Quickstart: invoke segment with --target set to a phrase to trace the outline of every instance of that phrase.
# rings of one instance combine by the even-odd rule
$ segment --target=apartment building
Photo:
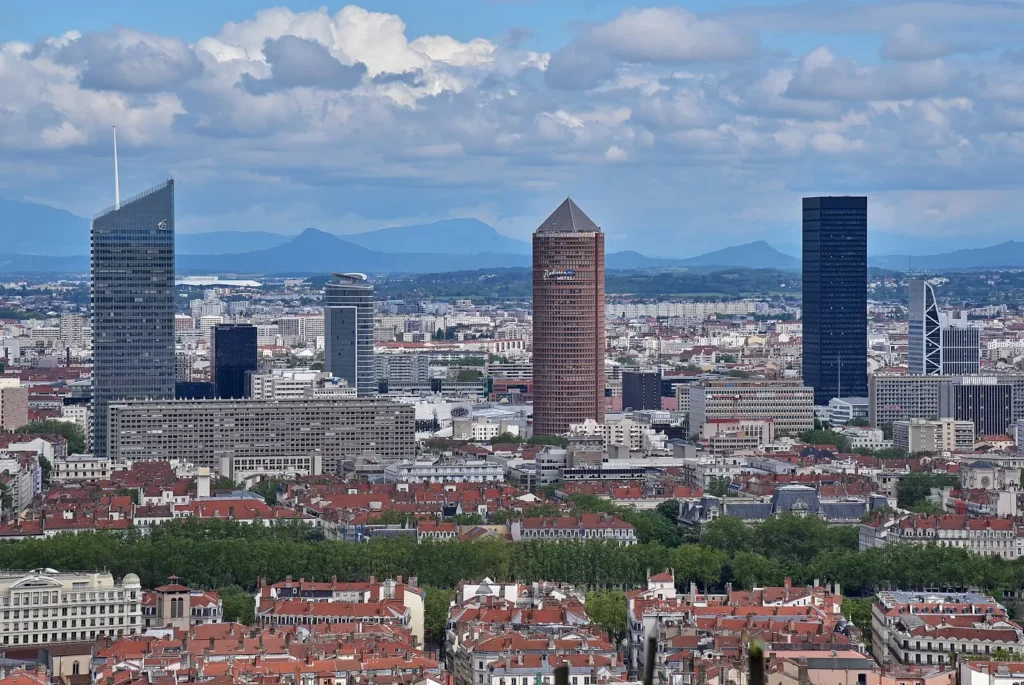
[[[21,386],[19,378],[11,377],[0,378],[0,430],[11,431],[28,424],[29,395],[27,387]]]
[[[1018,558],[1023,551],[1018,543],[1018,528],[1012,518],[990,517],[971,518],[962,514],[936,515],[913,514],[896,520],[879,520],[861,525],[859,545],[862,550],[887,544],[934,544],[945,547],[957,547],[979,555],[999,556],[1009,560]]]
[[[975,424],[971,421],[963,421],[947,418],[936,420],[915,419],[893,422],[893,446],[909,453],[925,451],[933,452],[954,451],[971,451],[975,443]]]
[[[143,628],[140,608],[142,591],[139,576],[129,573],[118,584],[109,572],[63,572],[50,569],[37,569],[32,571],[0,571],[0,597],[4,618],[0,632],[0,641],[6,647],[24,645],[43,646],[71,642],[93,642],[100,638],[117,638],[141,633]]]
[[[321,454],[324,473],[337,473],[344,462],[382,464],[415,457],[414,407],[378,398],[344,399],[256,400],[141,401],[110,404],[110,458],[115,461],[151,460],[156,456],[164,460],[176,460],[218,469],[221,458]]]
[[[613,541],[623,545],[633,545],[637,543],[634,527],[617,517],[605,514],[584,514],[577,516],[526,518],[511,522],[511,536],[514,541],[525,540],[580,540]]]
[[[92,481],[109,480],[111,473],[111,462],[109,458],[93,455],[80,455],[76,454],[54,460],[52,464],[51,481],[59,483],[82,481]]]
[[[959,592],[923,593],[893,590],[880,592],[872,606],[872,651],[879,664],[928,665],[945,665],[958,661],[964,661],[993,654],[999,649],[1018,656],[1024,649],[1024,636],[1019,626],[1008,618],[1006,610],[991,597],[974,592]]]
[[[776,434],[793,434],[812,429],[814,425],[814,391],[799,380],[770,380],[707,379],[690,386],[689,417],[690,431],[697,433],[709,419],[773,419]]]
[[[384,481],[391,483],[468,483],[505,482],[505,471],[502,465],[482,459],[453,459],[452,458],[402,461],[390,464],[384,467]]]
[[[869,421],[872,426],[880,426],[902,420],[936,418],[940,416],[940,389],[943,384],[950,382],[952,377],[936,375],[932,376],[876,375],[869,376]]]

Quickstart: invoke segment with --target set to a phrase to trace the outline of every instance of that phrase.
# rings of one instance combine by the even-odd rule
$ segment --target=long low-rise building
[[[711,379],[690,385],[689,406],[691,431],[701,430],[706,421],[717,419],[772,419],[776,434],[794,434],[814,428],[814,408],[813,389],[806,386],[800,380],[765,380]]]
[[[427,459],[412,461],[403,461],[390,464],[384,468],[384,480],[390,483],[442,483],[449,482],[468,483],[501,482],[505,481],[505,472],[502,465],[482,459]]]
[[[109,456],[113,461],[175,460],[218,469],[222,458],[306,455],[321,455],[325,473],[336,473],[346,463],[379,465],[415,457],[414,407],[378,398],[339,398],[323,400],[243,400],[139,401],[111,403],[109,413]]]

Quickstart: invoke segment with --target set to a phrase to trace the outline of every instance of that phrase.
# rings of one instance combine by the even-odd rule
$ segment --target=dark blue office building
[[[803,199],[802,277],[803,297],[803,379],[808,386],[813,387],[815,405],[825,405],[834,397],[868,397],[867,366],[867,197],[813,197]]]
[[[248,373],[257,371],[257,328],[250,324],[218,324],[213,329],[211,354],[213,370],[213,380],[216,397],[222,399],[242,399],[251,395],[248,381]]]
[[[107,457],[108,408],[111,401],[142,399],[168,400],[175,398],[175,356],[174,299],[175,276],[173,180],[169,180],[114,206],[93,219],[91,231],[91,294],[93,337],[93,453],[99,456]]]

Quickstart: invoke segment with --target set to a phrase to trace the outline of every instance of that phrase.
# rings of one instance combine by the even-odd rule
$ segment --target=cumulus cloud
[[[82,34],[73,30],[35,43],[0,43],[0,194],[30,196],[80,193],[81,212],[87,215],[109,183],[94,180],[109,169],[109,129],[115,123],[124,149],[124,184],[134,186],[132,167],[175,176],[234,222],[256,187],[264,210],[246,219],[246,226],[294,231],[323,217],[345,216],[369,229],[382,207],[400,205],[425,220],[446,216],[450,208],[495,203],[494,216],[526,221],[528,232],[550,211],[549,202],[571,191],[605,224],[627,232],[640,202],[653,232],[678,225],[678,188],[687,188],[687,210],[694,231],[727,224],[738,234],[768,219],[754,207],[764,197],[795,197],[806,188],[983,188],[988,184],[1014,184],[1024,167],[1024,83],[1012,40],[1000,38],[1002,18],[969,29],[991,28],[995,58],[964,53],[970,36],[926,13],[908,16],[904,0],[857,3],[859,13],[871,5],[884,60],[875,65],[851,59],[844,40],[833,44],[827,34],[851,5],[817,4],[808,10],[830,20],[820,47],[801,55],[760,48],[755,27],[742,14],[697,15],[677,7],[627,10],[613,19],[587,27],[552,54],[528,50],[525,30],[492,37],[413,36],[400,16],[348,5],[339,11],[296,12],[280,6],[242,18],[193,43],[125,28]],[[859,14],[850,16],[850,27],[865,23]],[[194,204],[182,216],[204,214]]]
[[[59,42],[53,60],[64,65],[80,67],[80,85],[85,89],[122,91],[128,93],[151,93],[171,89],[200,74],[203,66],[192,49],[181,40],[144,33],[125,28],[117,28],[107,32],[85,34],[76,38]],[[41,51],[51,52],[53,43],[42,46]]]
[[[839,58],[827,47],[818,47],[806,55],[801,62],[800,67],[788,85],[784,95],[791,97],[812,99],[867,100],[897,100],[940,95],[947,91],[957,75],[957,69],[939,59],[901,64],[876,66],[862,66],[853,60]]]
[[[594,26],[582,36],[552,56],[548,71],[548,82],[554,87],[570,90],[589,90],[612,77],[617,63],[677,64],[697,61],[726,62],[744,58],[754,54],[758,47],[758,39],[755,33],[736,28],[724,22],[702,18],[681,7],[630,9],[613,20]]]
[[[344,65],[331,55],[327,48],[314,40],[288,36],[275,39],[267,39],[262,50],[271,71],[271,77],[259,79],[247,74],[243,75],[242,85],[252,94],[263,94],[277,90],[301,87],[316,87],[331,90],[345,90],[353,88],[361,82],[367,71],[366,64]]]

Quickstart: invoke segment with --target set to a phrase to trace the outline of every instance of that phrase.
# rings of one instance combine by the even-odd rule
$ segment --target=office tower
[[[15,377],[0,378],[0,430],[12,431],[28,424],[28,413],[29,403],[28,388],[21,386],[20,380]]]
[[[867,396],[867,197],[813,197],[803,199],[803,379],[814,391],[816,405],[826,405],[834,397]]]
[[[94,421],[93,452],[98,456],[107,456],[108,405],[111,401],[129,399],[171,399],[175,396],[174,239],[174,181],[169,180],[121,203],[94,218],[92,224],[91,243]]]
[[[622,408],[636,410],[661,410],[661,374],[656,371],[622,371]]]
[[[239,399],[248,397],[247,374],[257,370],[257,334],[256,327],[250,324],[218,324],[213,329],[211,354],[212,374],[216,397],[223,399]]]
[[[708,420],[736,419],[768,419],[773,421],[775,434],[794,434],[814,428],[814,391],[798,380],[745,380],[729,379],[715,380],[709,379],[692,384],[689,388],[689,428],[692,433],[700,433]]]
[[[363,273],[334,274],[336,280],[325,285],[324,298],[325,369],[336,377],[344,380],[352,387],[356,388],[360,397],[371,396],[376,393],[377,387],[374,360],[374,326],[373,287]]]
[[[979,438],[990,435],[1004,435],[1015,418],[1013,412],[1013,385],[998,377],[984,376],[966,376],[957,378],[940,386],[940,417],[951,417],[958,420],[974,422],[976,434]]]
[[[567,432],[571,423],[581,423],[587,419],[603,422],[605,397],[605,265],[604,236],[600,228],[568,197],[533,233],[533,317],[534,433],[538,435],[555,435]]]
[[[163,460],[175,459],[200,466],[220,468],[222,458],[242,460],[276,455],[280,456],[321,454],[325,473],[337,473],[345,461],[382,464],[415,457],[415,421],[413,405],[394,403],[382,398],[353,398],[349,399],[215,400],[111,403],[110,408],[110,458],[116,461]]]
[[[929,282],[922,280],[911,280],[909,284],[908,333],[908,366],[910,374],[929,375],[959,375],[978,374],[980,370],[980,329],[970,326],[965,313],[956,318],[939,311],[934,290]]]

